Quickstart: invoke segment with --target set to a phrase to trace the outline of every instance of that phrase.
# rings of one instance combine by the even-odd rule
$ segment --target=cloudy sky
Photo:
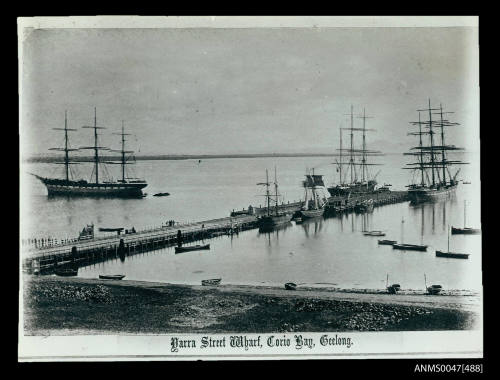
[[[387,152],[403,152],[415,142],[407,134],[410,122],[419,118],[416,109],[425,107],[429,97],[435,107],[442,103],[445,110],[456,111],[450,118],[462,124],[457,131],[449,134],[449,141],[475,150],[479,132],[478,37],[476,28],[321,28],[178,29],[34,29],[24,37],[21,85],[21,144],[30,155],[46,153],[48,148],[62,144],[61,133],[50,128],[64,127],[64,110],[68,111],[69,127],[76,128],[93,123],[93,107],[97,107],[98,123],[108,128],[102,135],[103,145],[118,148],[117,133],[124,119],[127,131],[136,135],[131,144],[143,154],[196,154],[296,152],[327,153],[338,147],[339,126],[348,127],[347,115],[352,104],[357,115],[365,108],[370,117],[367,127],[378,129],[367,137],[369,146]],[[71,135],[72,146],[91,144],[91,130],[81,129]]]

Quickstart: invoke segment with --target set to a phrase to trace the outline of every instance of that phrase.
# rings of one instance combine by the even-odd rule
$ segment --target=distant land
[[[239,158],[254,158],[277,157],[329,157],[336,156],[336,153],[264,153],[260,154],[206,154],[166,155],[136,155],[135,160],[177,160],[200,159]],[[62,156],[42,155],[41,156],[31,157],[22,160],[23,162],[34,163],[42,163],[63,162]],[[93,156],[79,156],[74,158],[75,161],[93,162]],[[121,156],[102,156],[103,160],[121,161]],[[387,155],[399,155],[403,153],[384,153]]]

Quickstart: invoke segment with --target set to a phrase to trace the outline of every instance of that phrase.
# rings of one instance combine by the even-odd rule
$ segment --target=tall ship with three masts
[[[322,216],[324,214],[325,208],[328,203],[328,192],[323,181],[323,175],[314,174],[314,168],[312,174],[306,174],[306,178],[303,182],[303,186],[305,191],[305,197],[304,202],[301,208],[300,213],[303,218],[310,218]]]
[[[67,125],[67,113],[65,113],[65,128],[53,128],[64,131],[65,144],[63,148],[51,148],[50,150],[64,151],[64,159],[63,163],[65,168],[65,178],[48,178],[35,175],[46,186],[49,196],[55,195],[72,196],[137,198],[143,197],[142,189],[148,185],[144,179],[126,177],[125,166],[134,162],[129,162],[131,151],[125,151],[125,137],[124,128],[122,122],[121,141],[122,145],[121,150],[112,150],[98,145],[98,129],[106,129],[97,125],[96,109],[94,109],[94,125],[81,127],[94,130],[94,146],[73,149],[69,148],[68,132],[77,130],[75,129],[69,129]],[[72,179],[72,174],[71,165],[83,162],[70,160],[69,152],[81,150],[82,149],[89,149],[94,151],[94,168],[91,177],[96,181],[89,181],[82,179]],[[99,176],[100,172],[99,170],[102,164],[121,164],[121,179],[115,181],[109,180],[100,180]],[[120,162],[105,161],[100,157],[99,153],[102,149],[121,153],[121,158]]]
[[[293,214],[279,211],[279,199],[278,186],[276,174],[276,167],[275,170],[275,174],[274,187],[275,189],[274,200],[270,190],[271,183],[269,181],[267,168],[266,171],[266,182],[256,184],[266,186],[266,197],[267,207],[266,214],[258,218],[258,223],[259,229],[264,231],[273,229],[289,223],[292,218]],[[271,209],[271,202],[275,202],[274,210]]]
[[[459,123],[449,121],[444,115],[454,113],[452,112],[443,112],[442,104],[437,108],[432,108],[430,99],[429,98],[428,108],[417,110],[418,114],[418,121],[409,123],[417,127],[418,131],[409,133],[409,135],[419,136],[419,145],[410,149],[410,151],[404,154],[416,157],[416,161],[408,164],[404,169],[412,170],[419,174],[417,182],[408,186],[408,193],[410,200],[414,203],[428,201],[435,201],[453,195],[458,185],[457,177],[460,169],[453,174],[449,170],[451,165],[467,164],[458,160],[448,158],[447,152],[454,151],[463,151],[463,148],[456,147],[455,145],[447,145],[445,141],[445,127],[459,126]],[[424,120],[422,117],[422,112],[424,115]],[[427,139],[423,140],[426,135]]]
[[[371,150],[367,150],[366,137],[366,132],[375,130],[366,128],[366,119],[371,118],[366,115],[365,109],[363,109],[363,114],[357,117],[363,120],[362,128],[354,127],[354,117],[353,106],[351,106],[350,119],[350,128],[340,128],[340,148],[338,149],[338,159],[335,163],[339,174],[339,181],[337,185],[328,188],[329,193],[333,196],[347,196],[359,194],[366,194],[374,192],[377,184],[376,178],[378,173],[372,176],[369,169],[370,166],[381,165],[374,163],[368,163],[368,157],[382,155],[381,151]],[[349,146],[345,149],[342,144],[342,131],[349,131]],[[354,135],[355,132],[361,132],[362,138],[361,148],[355,148]]]

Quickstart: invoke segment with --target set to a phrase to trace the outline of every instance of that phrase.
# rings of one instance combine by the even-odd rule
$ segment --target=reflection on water
[[[341,287],[384,288],[387,274],[393,282],[401,284],[403,289],[423,289],[423,273],[429,282],[442,284],[445,289],[481,289],[481,235],[451,235],[450,240],[450,251],[470,254],[468,261],[435,257],[435,249],[446,250],[448,226],[462,226],[464,211],[463,200],[467,200],[467,222],[469,226],[480,227],[479,181],[474,175],[480,171],[472,169],[465,177],[478,185],[459,185],[456,196],[437,203],[411,205],[407,202],[377,207],[369,214],[347,214],[326,218],[306,219],[300,224],[292,222],[280,229],[266,233],[250,230],[231,236],[223,236],[208,240],[212,248],[208,251],[194,251],[175,255],[173,247],[136,255],[122,255],[112,260],[80,269],[78,276],[96,278],[100,274],[125,274],[127,279],[136,280],[199,284],[202,279],[221,277],[223,283],[281,285],[286,282],[311,284],[326,283]],[[303,190],[300,186],[304,166],[317,167],[320,160],[325,166],[331,162],[330,158],[302,158],[206,160],[202,168],[191,160],[177,161],[139,162],[150,172],[146,176],[150,182],[149,194],[167,189],[172,196],[162,198],[150,197],[142,199],[48,199],[42,184],[30,182],[31,194],[22,194],[23,220],[31,234],[26,237],[51,235],[60,238],[75,237],[84,225],[94,222],[99,227],[120,227],[140,229],[157,226],[171,219],[185,222],[227,216],[231,210],[257,203],[255,183],[259,182],[263,168],[277,166],[280,172],[280,187],[286,202],[301,199]],[[397,251],[390,246],[378,245],[377,237],[364,236],[362,230],[382,230],[386,235],[384,239],[429,245],[427,252]],[[401,175],[401,156],[383,168],[394,188],[403,188],[409,181]],[[44,173],[42,166],[31,171],[37,173]]]

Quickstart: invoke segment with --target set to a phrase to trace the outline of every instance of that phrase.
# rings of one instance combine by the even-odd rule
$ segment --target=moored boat
[[[191,251],[200,250],[209,250],[210,248],[210,244],[207,244],[205,245],[184,246],[176,246],[175,249],[175,253],[179,253]]]
[[[109,149],[98,145],[98,129],[104,129],[104,127],[98,127],[96,119],[96,110],[95,112],[93,126],[85,126],[82,128],[90,128],[94,130],[94,145],[92,146],[73,149],[69,147],[68,132],[77,130],[67,128],[67,117],[65,113],[65,128],[54,128],[55,130],[64,130],[65,142],[64,148],[50,148],[53,150],[64,151],[65,179],[53,178],[48,178],[33,174],[37,178],[46,186],[49,196],[86,197],[110,197],[139,198],[143,196],[142,189],[148,185],[143,179],[125,177],[125,166],[131,163],[125,155],[133,151],[125,151],[125,142],[123,128],[122,124],[122,149],[118,151],[112,151],[121,153],[121,162],[113,162],[103,161],[99,156],[99,151]],[[94,166],[93,175],[95,179],[94,183],[83,179],[70,179],[70,165],[80,163],[69,159],[69,152],[81,150],[79,149],[90,149],[94,151]],[[122,168],[122,179],[115,181],[100,181],[99,176],[99,166],[105,163],[110,164],[121,164]]]
[[[417,156],[416,162],[409,163],[405,169],[416,170],[420,171],[420,182],[412,184],[408,186],[408,197],[412,203],[417,203],[431,201],[437,201],[454,195],[459,182],[457,178],[459,170],[452,176],[449,170],[450,165],[465,164],[465,163],[456,159],[450,160],[447,156],[447,152],[452,151],[459,151],[464,149],[455,146],[445,144],[445,136],[444,127],[460,125],[458,123],[452,122],[443,118],[444,113],[442,106],[438,108],[432,108],[429,98],[429,104],[427,109],[417,110],[419,114],[418,122],[411,122],[412,125],[418,126],[418,131],[409,134],[419,136],[419,145],[410,149],[412,150],[404,155]],[[428,120],[421,120],[421,112],[428,113]],[[424,145],[422,136],[429,135],[428,145]],[[433,114],[441,115],[435,120],[433,120]],[[438,133],[440,136],[440,142],[436,141]]]
[[[469,235],[480,234],[482,230],[478,229],[470,228],[466,227],[466,202],[464,199],[464,228],[456,228],[452,226],[451,229],[451,234],[462,234]]]
[[[284,286],[286,290],[296,290],[297,286],[297,284],[290,282],[289,283],[285,283]]]
[[[452,258],[463,259],[468,259],[469,255],[469,254],[460,253],[450,252],[445,252],[436,250],[435,253],[436,257]]]
[[[324,214],[325,208],[328,202],[328,192],[325,187],[322,176],[314,174],[314,168],[313,170],[313,174],[307,174],[306,178],[303,182],[303,186],[305,190],[305,199],[302,207],[300,211],[300,214],[303,219],[310,218],[320,217]]]
[[[269,189],[270,185],[267,168],[266,171],[266,182],[258,183],[258,185],[266,185],[266,197],[267,207],[266,214],[258,217],[257,224],[261,231],[268,231],[284,225],[290,222],[294,214],[279,211],[279,201],[278,186],[276,174],[276,167],[275,169],[275,181],[274,179],[275,194],[272,196]],[[272,201],[275,203],[275,207],[272,212],[270,202]]]
[[[153,196],[157,197],[168,196],[171,194],[167,192],[161,192],[159,193],[153,194]]]
[[[394,249],[404,250],[421,251],[426,251],[428,246],[426,245],[406,244],[397,244],[397,243],[392,245]]]
[[[463,259],[468,259],[469,255],[469,254],[450,252],[450,234],[448,233],[448,246],[447,252],[445,252],[437,250],[435,252],[436,257],[450,258]],[[448,227],[448,232],[449,230],[449,225]]]
[[[386,234],[384,232],[380,231],[365,231],[364,230],[363,235],[368,236],[385,236]]]
[[[378,244],[381,245],[392,245],[397,244],[397,241],[391,240],[378,240]]]
[[[370,212],[373,211],[374,207],[374,204],[373,199],[368,199],[370,200],[359,201],[354,207],[355,212],[360,213]]]

